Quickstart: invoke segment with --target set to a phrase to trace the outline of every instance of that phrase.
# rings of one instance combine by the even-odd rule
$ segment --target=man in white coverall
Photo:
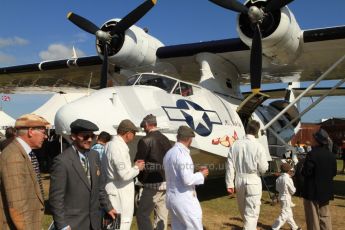
[[[194,173],[194,166],[190,154],[189,148],[195,135],[192,129],[186,126],[180,126],[177,135],[177,141],[173,147],[166,154],[163,161],[167,186],[166,204],[171,216],[172,230],[203,230],[202,219],[202,212],[195,190],[195,185],[203,184],[206,176],[208,175],[208,169],[205,167],[198,172]]]
[[[107,177],[107,181],[105,189],[109,197],[110,202],[116,211],[121,214],[121,230],[130,230],[134,209],[134,183],[133,179],[139,174],[139,171],[144,169],[145,163],[141,160],[136,161],[134,166],[132,167],[129,151],[127,144],[133,140],[138,129],[135,126],[131,121],[126,119],[121,122],[118,127],[116,136],[106,145],[105,150],[106,155],[103,157],[102,162],[106,172]]]
[[[244,223],[244,230],[255,230],[259,216],[260,210],[262,191],[262,185],[260,177],[260,173],[266,172],[268,168],[268,164],[264,147],[260,144],[256,138],[260,127],[260,123],[254,120],[248,122],[246,130],[246,135],[244,139],[236,141],[230,149],[226,166],[226,180],[227,190],[231,195],[234,191],[234,187],[236,188],[238,207]],[[235,187],[234,184],[234,177],[235,179]]]

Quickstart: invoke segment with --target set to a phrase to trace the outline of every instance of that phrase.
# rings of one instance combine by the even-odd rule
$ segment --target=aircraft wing
[[[271,64],[269,60],[263,57],[263,83],[267,83],[297,81],[312,81],[316,79],[334,63],[345,54],[345,26],[335,27],[303,31],[302,42],[303,43],[300,55],[294,63],[288,65],[282,66]],[[191,80],[200,75],[199,70],[200,68],[195,60],[195,55],[199,53],[206,52],[218,54],[231,63],[235,65],[242,76],[241,83],[247,83],[249,76],[249,68],[250,52],[249,47],[244,44],[240,38],[228,39],[196,43],[162,47],[158,49],[157,54],[161,61],[165,61],[174,65],[184,80]],[[345,62],[342,62],[326,79],[341,79],[345,77]]]
[[[262,90],[261,91],[261,92],[270,96],[270,99],[273,99],[284,98],[287,92],[286,88],[278,88],[280,89]],[[319,97],[331,89],[331,87],[318,87],[311,89],[309,92],[304,95],[304,97]],[[344,96],[345,94],[345,87],[339,87],[331,92],[328,96]],[[293,93],[296,97],[298,96],[306,90],[306,88],[292,88]],[[245,97],[251,94],[251,92],[244,92],[243,94]]]
[[[16,88],[31,87],[34,89],[45,89],[49,91],[58,91],[62,88],[84,88],[90,86],[92,88],[97,88],[99,84],[100,72],[102,61],[98,56],[90,56],[73,59],[68,59],[53,61],[47,61],[32,64],[0,68],[0,87],[1,91],[6,93],[13,92]],[[263,58],[263,83],[298,81],[311,81],[316,79],[328,68],[341,57],[345,54],[345,26],[310,30],[303,31],[302,42],[302,49],[299,56],[294,63],[283,66],[271,64],[268,59]],[[171,65],[176,69],[179,77],[183,80],[194,82],[198,82],[200,77],[200,67],[195,58],[196,54],[205,52],[215,54],[222,57],[231,64],[235,65],[242,77],[241,82],[245,83],[249,82],[249,68],[250,52],[249,47],[242,42],[240,38],[228,39],[159,47],[156,53],[157,59],[157,64],[160,63]],[[345,77],[345,62],[342,62],[326,79],[341,79]],[[116,68],[109,68],[110,74],[116,74]]]
[[[20,91],[26,89],[25,91],[54,91],[58,92],[64,89],[74,89],[83,88],[84,91],[90,84],[91,88],[98,87],[100,75],[100,71],[102,60],[97,56],[92,56],[75,59],[68,59],[52,61],[46,61],[39,63],[0,68],[0,92],[9,93]]]

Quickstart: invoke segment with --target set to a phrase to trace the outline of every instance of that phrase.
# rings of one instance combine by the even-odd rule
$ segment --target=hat
[[[87,120],[82,119],[78,119],[74,121],[70,124],[71,132],[71,133],[75,133],[91,131],[91,132],[96,131],[100,130],[99,129],[97,125]]]
[[[329,135],[328,134],[324,129],[320,129],[320,130],[313,134],[314,137],[316,141],[320,143],[320,144],[324,144],[324,145],[328,144]]]
[[[292,166],[288,163],[283,163],[283,165],[282,163],[280,167],[281,171],[281,172],[285,172],[285,173],[290,171],[291,169],[292,171]]]
[[[15,123],[15,128],[24,128],[39,127],[43,127],[50,128],[51,127],[49,122],[47,120],[40,116],[35,114],[25,114],[18,118]]]
[[[149,124],[157,124],[156,116],[155,116],[151,114],[150,114],[146,116],[145,116],[140,124],[140,127],[143,128],[144,128],[144,127],[146,123]]]
[[[189,127],[187,126],[181,126],[178,128],[177,135],[183,138],[194,137],[195,137],[194,131]]]
[[[138,132],[139,130],[133,123],[133,122],[128,119],[124,119],[126,120],[122,120],[119,125],[117,131],[118,133],[123,132]]]

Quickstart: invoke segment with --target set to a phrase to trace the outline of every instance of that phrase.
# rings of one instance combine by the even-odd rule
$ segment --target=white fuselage
[[[184,96],[176,91],[181,82],[176,80],[174,86],[170,92],[151,85],[140,85],[120,86],[103,89],[75,101],[62,107],[57,113],[55,120],[56,132],[67,137],[70,132],[70,123],[79,118],[90,120],[99,126],[100,131],[107,131],[112,135],[116,135],[116,129],[119,123],[124,119],[130,119],[139,127],[142,118],[149,114],[154,114],[157,118],[158,127],[172,142],[176,141],[176,133],[179,126],[184,125],[188,125],[195,131],[196,135],[192,144],[192,156],[196,164],[207,164],[212,167],[219,169],[223,174],[224,167],[223,163],[229,151],[229,147],[236,138],[242,138],[245,134],[244,128],[241,120],[236,111],[241,100],[234,98],[216,94],[200,86],[188,83],[191,88],[192,94],[188,96]],[[262,143],[266,148],[268,156],[268,150],[267,137],[260,134],[260,139]],[[131,145],[132,156],[135,154],[138,137]],[[139,132],[137,136],[144,136],[145,132]],[[253,118],[262,121],[255,113]]]

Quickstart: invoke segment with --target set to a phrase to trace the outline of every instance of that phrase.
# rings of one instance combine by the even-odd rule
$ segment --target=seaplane
[[[97,90],[60,108],[55,117],[55,128],[57,133],[67,138],[70,133],[70,123],[79,118],[87,119],[97,124],[101,130],[116,136],[116,128],[122,119],[129,119],[139,126],[141,119],[148,114],[156,115],[159,129],[173,142],[176,141],[176,131],[180,125],[187,125],[195,131],[196,136],[193,141],[191,154],[195,164],[206,165],[210,168],[210,176],[224,175],[224,163],[230,147],[236,140],[244,136],[246,123],[251,119],[256,119],[262,124],[258,139],[266,148],[268,160],[273,156],[280,156],[285,152],[289,142],[300,126],[300,118],[306,111],[299,111],[296,105],[303,96],[319,96],[323,98],[329,95],[343,95],[343,89],[339,88],[345,80],[345,25],[333,27],[302,30],[287,5],[293,0],[249,0],[243,4],[235,0],[210,0],[210,7],[216,5],[228,10],[238,13],[237,24],[238,38],[234,38],[167,46],[144,30],[134,24],[155,6],[157,0],[147,0],[121,19],[110,19],[99,27],[87,19],[72,12],[68,13],[67,18],[79,28],[95,36],[97,55],[0,68],[1,88],[8,91],[14,90],[18,86],[41,90],[60,91],[71,89],[75,90],[88,88]],[[302,82],[312,81],[309,87],[303,90],[291,84],[284,90],[266,91],[261,90],[261,84],[276,82]],[[332,88],[324,89],[315,87],[323,79],[336,79],[340,81]],[[136,151],[136,142],[145,133],[139,132],[130,147],[132,156]],[[251,84],[251,92],[245,95],[240,86],[247,83]],[[270,97],[271,103],[263,104]]]

